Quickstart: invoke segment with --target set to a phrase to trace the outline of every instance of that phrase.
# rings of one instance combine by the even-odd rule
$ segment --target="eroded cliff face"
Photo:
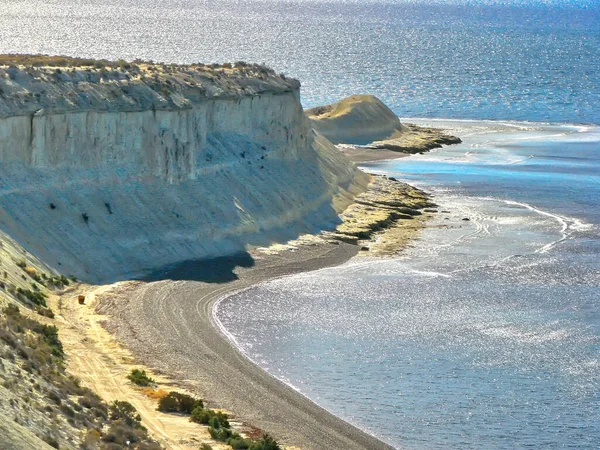
[[[57,78],[55,68],[18,66],[0,68],[0,227],[27,249],[56,270],[93,282],[104,282],[136,276],[156,268],[188,260],[227,255],[245,250],[250,245],[263,245],[332,226],[339,220],[337,216],[366,186],[368,179],[324,138],[315,135],[300,105],[298,83],[254,67],[250,69],[174,67],[145,66],[130,70],[112,68],[105,79],[96,79],[97,67],[61,68]]]

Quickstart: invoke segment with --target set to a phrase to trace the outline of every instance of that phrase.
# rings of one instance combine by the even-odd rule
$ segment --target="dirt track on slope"
[[[263,281],[277,277],[339,264],[356,254],[357,246],[345,244],[321,243],[301,246],[295,251],[288,250],[275,255],[255,255],[254,267],[237,267],[231,280],[219,282],[183,281],[130,282],[120,284],[115,288],[102,294],[97,307],[97,311],[110,317],[106,326],[132,353],[136,360],[154,369],[156,373],[167,375],[179,385],[203,397],[208,405],[234,411],[236,419],[261,428],[286,445],[308,449],[346,450],[351,449],[388,449],[393,448],[331,414],[257,367],[234,348],[213,322],[212,311],[215,302],[223,296]]]
[[[125,400],[133,404],[142,417],[143,425],[147,427],[151,435],[165,447],[175,450],[195,450],[204,442],[210,442],[214,449],[220,448],[213,443],[206,428],[190,422],[187,417],[161,413],[156,410],[157,402],[143,394],[126,378],[132,368],[137,368],[131,353],[122,347],[101,325],[106,318],[94,313],[92,309],[97,297],[110,290],[118,291],[121,287],[121,283],[98,287],[83,285],[78,286],[76,292],[86,294],[86,306],[79,305],[73,296],[75,291],[68,292],[60,298],[51,299],[60,329],[61,340],[67,350],[69,371],[81,379],[84,385],[90,388],[106,401]],[[169,389],[169,381],[150,373],[158,381],[163,389]]]

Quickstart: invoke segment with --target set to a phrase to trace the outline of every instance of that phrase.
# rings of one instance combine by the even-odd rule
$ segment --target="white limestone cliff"
[[[55,270],[92,282],[104,282],[136,276],[163,266],[189,260],[227,255],[243,251],[251,245],[263,245],[332,226],[339,220],[337,216],[367,184],[367,177],[321,136],[314,134],[299,102],[299,84],[258,66],[226,67],[140,65],[102,68],[75,63],[69,67],[55,68],[47,61],[42,65],[0,65],[0,228]]]

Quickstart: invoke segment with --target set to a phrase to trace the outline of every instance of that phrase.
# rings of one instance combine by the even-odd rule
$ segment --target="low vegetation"
[[[150,385],[155,383],[155,380],[147,376],[146,372],[144,370],[136,369],[132,369],[131,373],[126,377],[135,384],[139,386],[146,387]]]
[[[181,68],[233,69],[261,74],[275,74],[274,70],[262,64],[239,61],[232,63],[193,63],[185,65],[161,63],[148,60],[136,59],[130,62],[121,59],[115,60],[80,58],[61,56],[56,56],[25,54],[1,54],[0,59],[0,66],[5,66],[11,68],[22,66],[35,68],[50,67],[54,70],[55,76],[59,77],[67,69],[75,69],[79,68],[101,70],[99,71],[115,70],[138,73],[142,66],[148,70],[153,71],[171,72]],[[282,73],[281,78],[285,77]]]
[[[173,413],[180,413],[190,415],[197,408],[203,408],[203,401],[188,395],[173,391],[159,399],[158,410],[162,412]]]
[[[215,440],[223,442],[230,446],[235,450],[239,449],[258,450],[280,450],[279,446],[275,440],[266,433],[259,440],[255,440],[242,437],[239,433],[231,429],[228,415],[222,412],[204,408],[203,401],[187,395],[173,391],[159,399],[159,403],[158,407],[159,411],[171,413],[179,413],[189,415],[191,421],[208,426],[211,437]],[[212,448],[203,446],[202,449]]]
[[[15,421],[29,429],[54,448],[73,447],[75,439],[79,448],[110,450],[130,448],[150,450],[160,449],[160,445],[151,439],[140,422],[141,418],[130,403],[119,401],[107,406],[93,391],[81,386],[79,380],[65,373],[64,351],[57,326],[40,323],[23,314],[18,306],[10,305],[2,309],[0,316],[0,383],[9,397],[8,403],[0,402],[0,413],[6,417],[14,416]]]

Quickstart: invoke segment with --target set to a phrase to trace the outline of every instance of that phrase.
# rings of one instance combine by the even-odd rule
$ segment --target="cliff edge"
[[[368,176],[362,173],[324,137],[315,134],[299,103],[299,83],[258,65],[174,65],[96,61],[55,57],[0,55],[0,228],[54,269],[97,284],[144,274],[154,269],[185,261],[240,253],[252,245],[264,245],[333,226],[339,221],[338,214],[367,186]]]

